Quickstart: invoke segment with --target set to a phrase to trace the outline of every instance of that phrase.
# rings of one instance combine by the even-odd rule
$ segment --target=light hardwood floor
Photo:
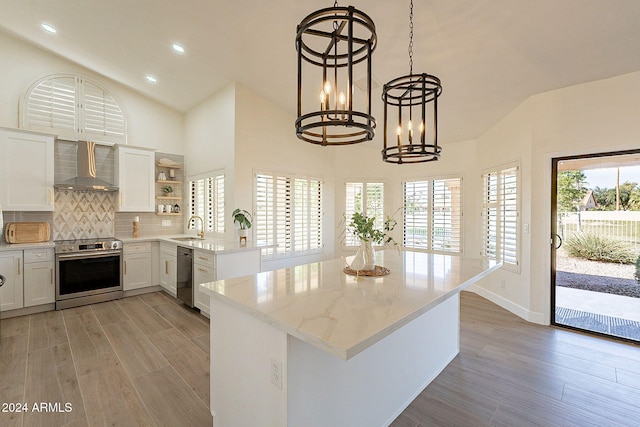
[[[212,426],[209,410],[209,321],[163,293],[153,293],[100,304],[3,320],[0,350],[0,403],[25,402],[30,406],[27,413],[0,413],[0,426],[25,426]],[[561,329],[530,324],[476,295],[463,291],[461,309],[461,352],[444,371],[393,423],[393,427],[446,426],[640,426],[640,347],[589,336]],[[32,404],[41,402],[73,405],[71,412],[32,412]]]
[[[0,349],[0,403],[27,403],[28,412],[0,412],[0,426],[156,426],[212,426],[212,419],[209,409],[209,320],[182,305],[176,299],[158,292],[99,304],[2,320],[2,333]],[[33,412],[33,405],[42,403],[60,404],[53,412]],[[71,404],[71,411],[65,412],[65,404]]]
[[[411,404],[393,423],[392,427],[453,426],[636,426],[640,426],[640,346],[608,340],[559,328],[535,325],[527,322],[472,293],[462,292],[461,297],[461,352],[452,362]]]

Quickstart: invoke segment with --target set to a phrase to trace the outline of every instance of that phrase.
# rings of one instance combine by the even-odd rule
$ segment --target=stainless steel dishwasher
[[[193,309],[194,306],[193,281],[193,250],[179,246],[177,248],[177,297],[184,303]]]

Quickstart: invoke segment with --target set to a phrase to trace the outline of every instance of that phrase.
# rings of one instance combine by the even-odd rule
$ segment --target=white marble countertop
[[[181,235],[159,236],[151,236],[135,238],[131,237],[116,237],[125,243],[148,242],[152,242],[156,241],[174,244],[180,246],[204,250],[216,253],[228,253],[239,252],[249,250],[254,250],[266,248],[268,246],[257,246],[249,242],[246,246],[242,246],[236,241],[225,241],[224,239],[207,237],[201,239],[194,235],[180,234]],[[190,240],[180,240],[185,238],[190,238]]]
[[[490,264],[478,259],[470,259],[454,256],[405,251],[382,251],[377,253],[377,264],[390,268],[391,274],[383,277],[354,277],[344,273],[345,260],[338,259],[303,265],[237,278],[200,284],[202,291],[287,333],[345,360],[349,359],[369,347],[463,289],[501,266],[494,262]]]
[[[2,238],[2,242],[0,242],[0,251],[4,251],[32,249],[54,248],[55,244],[53,241],[40,242],[34,243],[16,243],[12,244],[4,242],[4,235]]]

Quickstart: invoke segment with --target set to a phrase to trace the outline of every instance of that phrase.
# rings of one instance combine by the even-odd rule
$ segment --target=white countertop
[[[16,243],[12,244],[4,242],[4,236],[0,245],[0,251],[22,250],[29,249],[33,249],[54,248],[56,244],[52,241],[32,243]]]
[[[201,284],[202,291],[287,333],[345,360],[349,359],[421,315],[456,293],[500,267],[498,263],[452,256],[405,251],[379,251],[377,255],[377,264],[390,268],[391,274],[383,277],[354,277],[344,273],[345,261],[338,259],[303,265],[237,278]]]
[[[216,253],[228,253],[239,252],[249,250],[256,250],[265,248],[269,246],[256,246],[250,242],[245,246],[241,246],[238,241],[227,241],[217,238],[209,238],[199,239],[197,236],[181,234],[182,235],[162,236],[151,236],[135,238],[131,237],[116,237],[125,243],[148,242],[156,241],[174,244],[180,246],[204,250]],[[191,236],[192,240],[175,240]]]

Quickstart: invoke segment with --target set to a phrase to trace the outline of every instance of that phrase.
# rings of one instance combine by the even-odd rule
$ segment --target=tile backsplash
[[[53,240],[69,240],[104,237],[112,237],[115,233],[114,193],[109,192],[62,190],[55,190],[55,204],[53,216]]]

